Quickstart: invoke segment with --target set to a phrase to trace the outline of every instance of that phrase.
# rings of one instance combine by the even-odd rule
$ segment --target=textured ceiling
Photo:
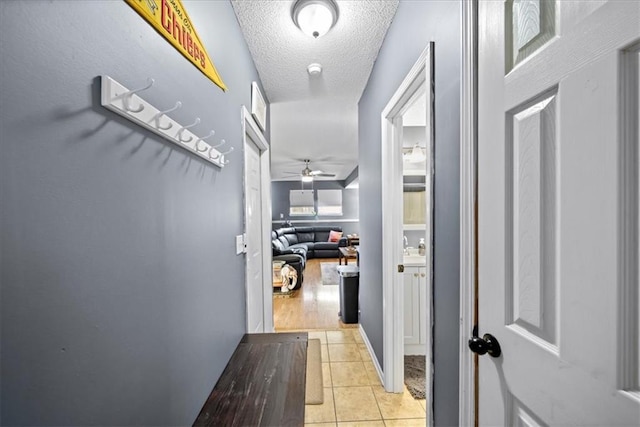
[[[291,18],[292,0],[231,0],[271,107],[271,119],[272,179],[285,179],[285,173],[303,170],[303,158],[311,159],[311,168],[337,174],[335,179],[344,179],[357,165],[357,104],[368,79],[384,37],[396,11],[398,1],[370,0],[338,1],[339,18],[334,28],[322,37],[315,39],[304,34],[296,27]],[[320,62],[324,70],[320,76],[308,76],[307,65]]]

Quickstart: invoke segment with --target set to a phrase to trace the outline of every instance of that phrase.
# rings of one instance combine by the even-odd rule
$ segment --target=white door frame
[[[475,395],[476,386],[474,365],[477,358],[469,349],[468,340],[472,335],[472,330],[477,318],[474,314],[477,278],[476,271],[476,215],[475,208],[477,201],[477,65],[477,0],[462,1],[462,45],[460,146],[460,317],[459,354],[459,425],[464,426],[475,425],[476,410]]]
[[[271,227],[271,209],[270,160],[269,145],[261,130],[245,106],[241,106],[241,115],[243,148],[246,152],[246,145],[253,143],[247,138],[247,134],[260,150],[261,186],[261,192],[262,200],[261,204],[262,234],[261,239],[263,270],[263,323],[264,329],[262,332],[274,332],[273,318],[272,287],[272,257],[270,237]],[[249,312],[248,298],[246,302],[247,320],[247,327],[249,324],[249,317],[257,314]],[[248,275],[246,269],[246,255],[245,257],[245,291],[248,292]],[[247,167],[243,159],[243,168]],[[243,181],[244,179],[244,169],[243,171]],[[243,192],[245,187],[243,182]]]
[[[427,310],[426,381],[427,385],[426,393],[428,425],[433,425],[432,331],[433,327],[432,310],[433,278],[433,219],[432,215],[433,203],[433,138],[434,133],[433,112],[433,42],[427,46],[388,103],[381,114],[382,136],[382,197],[387,207],[382,211],[383,251],[383,329],[384,385],[386,391],[399,393],[403,391],[404,374],[404,328],[403,319],[404,291],[402,277],[398,272],[399,266],[403,264],[402,195],[403,173],[402,156],[402,115],[411,105],[417,95],[427,94],[427,177],[426,186],[430,199],[426,217],[427,265]]]

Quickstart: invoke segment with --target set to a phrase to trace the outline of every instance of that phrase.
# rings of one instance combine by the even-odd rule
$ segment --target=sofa
[[[307,259],[316,258],[337,258],[339,255],[339,247],[347,245],[347,237],[340,237],[335,241],[329,241],[329,237],[332,231],[342,233],[342,228],[334,226],[311,226],[309,227],[289,227],[277,229],[272,231],[272,244],[273,260],[279,260],[284,261],[294,267],[298,274],[298,283],[294,289],[298,289],[301,285],[303,281],[304,270]]]

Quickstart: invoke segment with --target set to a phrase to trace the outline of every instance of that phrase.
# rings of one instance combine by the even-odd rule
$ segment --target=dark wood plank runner
[[[195,426],[303,426],[304,422],[306,367],[308,333],[271,333],[269,334],[245,334],[235,351],[193,425]]]

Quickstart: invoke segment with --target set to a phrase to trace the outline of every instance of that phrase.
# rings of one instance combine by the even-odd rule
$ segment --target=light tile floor
[[[425,400],[415,400],[406,389],[403,394],[387,393],[383,388],[374,365],[358,329],[345,329],[341,330],[318,330],[308,331],[310,339],[317,338],[321,340],[321,350],[324,391],[324,403],[320,405],[305,405],[305,426],[363,427],[376,426],[426,426],[426,409]]]

